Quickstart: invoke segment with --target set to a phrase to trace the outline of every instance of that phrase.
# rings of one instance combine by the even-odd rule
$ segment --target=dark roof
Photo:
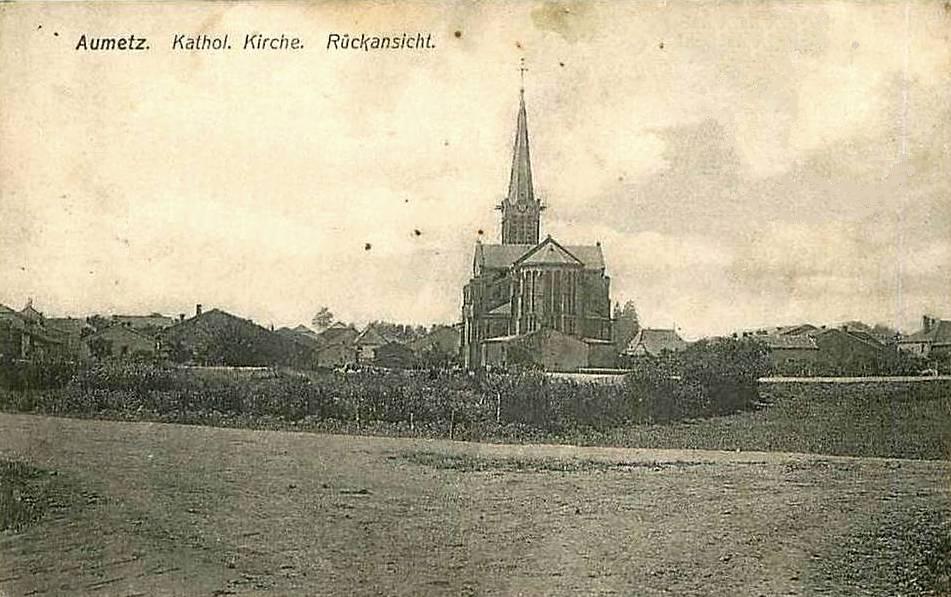
[[[151,343],[155,343],[154,339],[131,328],[120,324],[116,324],[102,329],[84,339],[87,343],[94,339],[106,336],[124,335],[132,337],[136,339]]]
[[[755,336],[754,338],[763,342],[771,349],[788,349],[817,350],[818,348],[813,338],[808,335],[765,335],[761,336]]]
[[[26,319],[31,320],[42,320],[44,316],[31,305],[33,304],[29,304],[25,307],[19,312],[20,316]]]
[[[299,327],[293,329],[284,327],[275,330],[276,333],[288,338],[297,343],[313,349],[322,346],[321,342],[313,332],[304,332],[298,331]]]
[[[418,351],[436,347],[449,351],[454,351],[458,349],[461,338],[461,331],[455,327],[445,326],[440,326],[425,336],[415,339],[408,344],[412,349]]]
[[[491,244],[477,243],[475,251],[475,262],[477,270],[490,269],[504,270],[510,268],[520,258],[534,249],[539,245],[519,244]],[[605,267],[601,245],[560,245],[583,264],[586,269],[595,269],[600,270]]]
[[[130,325],[135,328],[148,327],[166,328],[170,327],[177,322],[174,318],[158,314],[152,314],[148,315],[113,315],[111,319],[115,322]]]
[[[338,322],[318,334],[319,340],[325,345],[334,344],[345,339],[349,342],[359,334],[353,326]]]
[[[687,343],[672,329],[657,329],[641,328],[629,344],[625,351],[627,354],[640,355],[647,354],[655,357],[665,350],[677,352],[683,350],[687,347]]]
[[[379,346],[389,343],[388,339],[372,325],[368,325],[353,341],[354,344],[373,345],[379,345]]]
[[[945,320],[935,319],[929,331],[922,330],[901,339],[899,343],[915,343],[938,344],[951,344],[951,321]]]
[[[563,265],[582,266],[584,265],[579,259],[549,236],[531,250],[520,257],[515,263],[517,265],[529,264],[536,265]]]
[[[84,329],[91,328],[85,319],[66,317],[60,318],[46,318],[46,325],[51,328],[58,330],[70,335],[80,335]]]

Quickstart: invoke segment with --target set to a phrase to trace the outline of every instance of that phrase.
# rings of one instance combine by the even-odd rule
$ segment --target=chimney
[[[185,315],[184,313],[180,313],[179,316],[179,322],[184,321],[185,317]]]
[[[925,333],[929,332],[933,329],[935,322],[935,318],[929,315],[924,315],[922,319],[922,326]]]
[[[195,315],[197,317],[202,315],[202,304],[198,303],[200,304],[196,304]]]

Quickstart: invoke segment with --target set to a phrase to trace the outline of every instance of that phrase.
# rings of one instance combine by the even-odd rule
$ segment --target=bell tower
[[[536,198],[533,189],[527,120],[524,96],[524,74],[526,70],[524,63],[519,67],[523,83],[520,89],[520,97],[509,187],[506,199],[496,208],[502,211],[501,234],[501,244],[538,244],[540,235],[540,217],[543,206]]]

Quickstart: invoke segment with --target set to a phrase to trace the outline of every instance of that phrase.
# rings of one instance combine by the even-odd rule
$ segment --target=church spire
[[[533,187],[526,111],[524,97],[524,86],[520,90],[520,99],[513,153],[510,181],[507,201],[512,204],[520,202],[534,202],[534,192]],[[524,65],[521,70],[524,74]]]
[[[520,88],[519,107],[513,152],[509,188],[506,198],[498,207],[502,210],[501,235],[503,244],[537,244],[539,240],[541,204],[535,198],[532,178],[526,110],[524,96],[524,74],[526,70],[523,59],[520,69],[522,84]]]

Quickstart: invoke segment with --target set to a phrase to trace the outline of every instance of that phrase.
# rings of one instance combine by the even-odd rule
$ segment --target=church
[[[610,284],[600,243],[589,245],[564,245],[549,235],[541,239],[541,216],[545,207],[534,193],[526,112],[523,87],[520,97],[508,193],[497,209],[501,212],[501,243],[476,242],[472,275],[463,292],[461,349],[465,366],[470,370],[488,366],[531,365],[553,371],[575,371],[585,368],[607,368],[615,366],[616,352],[612,337]]]

